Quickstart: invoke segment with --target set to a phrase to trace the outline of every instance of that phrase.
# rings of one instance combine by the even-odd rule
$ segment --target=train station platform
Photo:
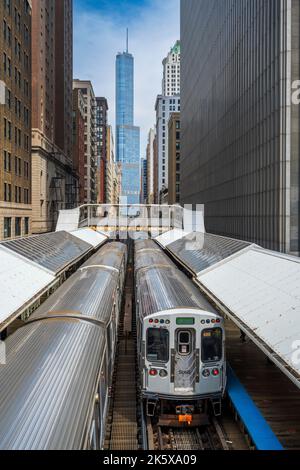
[[[230,320],[226,320],[227,342],[227,358],[237,378],[243,386],[266,421],[285,450],[300,450],[300,397],[299,390],[265,355],[254,343],[247,338],[243,343],[240,337],[240,331]],[[261,447],[266,447],[270,449],[278,446],[267,429],[264,433],[260,423],[255,432],[255,419],[258,417],[253,415],[254,408],[249,403],[242,403],[243,397],[240,390],[235,389],[234,378],[229,379],[229,388],[238,395],[236,402],[244,411],[243,419],[254,430],[255,438]]]

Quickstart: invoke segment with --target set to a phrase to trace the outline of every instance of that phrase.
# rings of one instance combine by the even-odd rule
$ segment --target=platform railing
[[[118,205],[106,204],[87,204],[79,207],[79,218],[78,227],[97,227],[98,229],[121,230],[169,230],[183,227],[183,207],[176,205],[172,206],[164,205],[128,205],[122,204]]]

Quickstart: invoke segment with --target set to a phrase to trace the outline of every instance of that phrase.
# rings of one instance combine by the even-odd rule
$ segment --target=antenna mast
[[[126,51],[128,54],[129,46],[129,31],[127,27],[126,34]]]

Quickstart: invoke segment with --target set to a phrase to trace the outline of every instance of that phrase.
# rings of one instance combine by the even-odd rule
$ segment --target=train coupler
[[[188,405],[179,405],[181,406],[176,406],[176,414],[178,418],[178,423],[181,424],[186,424],[189,426],[192,424],[193,420],[193,415],[195,410],[194,406]]]

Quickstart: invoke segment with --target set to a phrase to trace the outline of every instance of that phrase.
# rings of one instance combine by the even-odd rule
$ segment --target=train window
[[[222,357],[222,330],[219,328],[212,329],[207,329],[203,330],[202,335],[202,362],[209,362],[220,361]]]
[[[186,331],[181,331],[179,334],[179,342],[182,344],[189,344],[190,342],[190,332]]]
[[[191,353],[192,343],[192,336],[190,331],[179,331],[178,334],[178,351],[180,355],[188,355]]]
[[[149,328],[147,331],[147,357],[148,361],[155,361],[168,362],[169,358],[169,333],[167,330],[163,329]]]

